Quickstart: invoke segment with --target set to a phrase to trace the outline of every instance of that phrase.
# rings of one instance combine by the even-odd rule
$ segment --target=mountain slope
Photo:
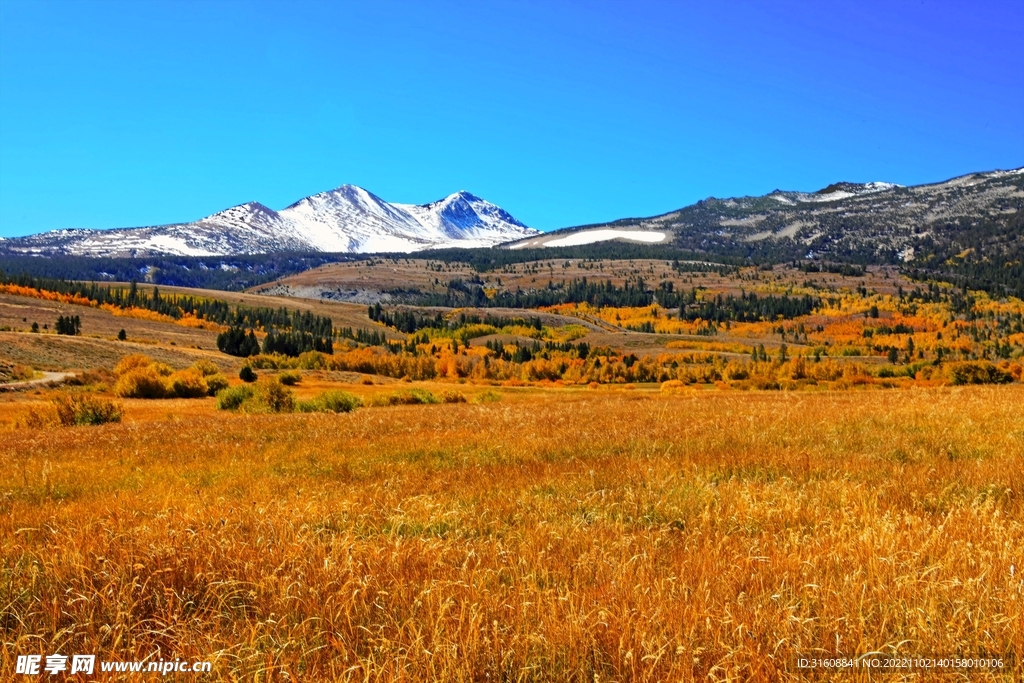
[[[515,248],[591,243],[605,238],[659,244],[711,255],[783,259],[820,258],[875,263],[922,263],[953,248],[982,248],[994,255],[1020,242],[1023,236],[1011,227],[1024,209],[1024,169],[967,175],[940,183],[908,187],[885,183],[836,183],[816,193],[774,191],[761,197],[709,198],[673,212],[649,218],[623,219],[608,223],[569,228],[514,242],[504,246]],[[992,225],[1007,227],[986,242],[979,233],[993,233]]]
[[[464,191],[426,205],[391,204],[357,186],[345,185],[334,190],[306,197],[278,212],[255,201],[235,206],[191,223],[112,230],[62,230],[0,241],[0,251],[15,254],[110,256],[186,255],[195,256],[252,254],[284,252],[336,252],[340,253],[407,252],[430,248],[461,247],[485,247],[537,234],[499,207]]]

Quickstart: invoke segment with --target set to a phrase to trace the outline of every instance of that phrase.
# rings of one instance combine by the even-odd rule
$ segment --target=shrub
[[[380,394],[370,399],[369,405],[380,406],[408,405],[425,404],[435,404],[440,402],[438,398],[430,392],[422,389],[409,389],[387,394]]]
[[[299,412],[327,412],[342,413],[349,412],[363,405],[362,399],[345,391],[325,391],[309,401],[300,401],[296,407]]]
[[[281,384],[288,386],[293,386],[299,383],[301,379],[301,374],[298,372],[292,371],[288,371],[281,374],[279,377]]]
[[[175,372],[173,368],[168,365],[164,363],[158,362],[154,362],[150,367],[159,375],[163,377],[167,377],[171,376]]]
[[[121,374],[114,388],[115,395],[127,398],[137,398],[154,399],[163,398],[168,394],[168,390],[163,379],[151,365],[144,367],[137,367]]]
[[[257,381],[257,375],[251,366],[245,364],[241,369],[239,373],[239,378],[243,381],[247,383],[251,383]]]
[[[476,402],[481,403],[492,403],[501,401],[501,397],[500,393],[493,391],[486,391],[478,396],[476,399]]]
[[[131,370],[140,369],[150,366],[154,363],[153,359],[143,354],[136,353],[125,356],[118,362],[114,369],[114,373],[119,376],[125,374]]]
[[[446,390],[441,393],[440,399],[444,403],[466,403],[467,401],[465,396],[460,392],[453,390]]]
[[[187,369],[172,374],[168,380],[168,386],[169,392],[180,398],[201,398],[207,396],[208,392],[208,385],[202,374],[197,369]]]
[[[218,373],[212,375],[206,376],[205,379],[207,386],[207,394],[210,396],[216,396],[221,391],[229,387],[229,380],[222,374]]]
[[[292,412],[295,407],[293,393],[274,379],[267,378],[253,385],[243,385],[227,388],[217,394],[217,407],[222,410],[239,410],[246,413],[273,413]]]
[[[680,380],[674,380],[676,379],[663,382],[660,387],[660,392],[672,393],[678,392],[685,389],[686,387],[685,383]]]
[[[969,361],[950,364],[947,371],[951,382],[955,385],[978,384],[997,384],[1013,382],[1013,376],[988,361]]]
[[[199,372],[204,377],[208,377],[219,373],[220,371],[217,365],[207,359],[200,359],[193,364],[192,368]]]
[[[308,351],[299,355],[296,362],[297,367],[308,370],[322,370],[327,368],[327,357],[324,353],[316,351]]]
[[[274,378],[267,378],[256,383],[251,397],[242,403],[240,409],[245,412],[254,413],[273,413],[292,412],[294,408],[294,394]]]
[[[237,410],[247,400],[252,397],[254,391],[252,387],[247,385],[241,385],[227,388],[217,393],[217,408],[223,410]]]
[[[120,405],[111,401],[82,394],[60,394],[52,400],[58,422],[64,426],[89,425],[97,425],[121,421],[123,409]]]

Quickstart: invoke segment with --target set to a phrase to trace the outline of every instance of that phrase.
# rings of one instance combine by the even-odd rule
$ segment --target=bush
[[[281,384],[288,386],[293,386],[299,383],[301,379],[301,373],[293,371],[289,371],[281,374],[279,377]]]
[[[253,385],[242,385],[225,389],[217,394],[217,407],[222,410],[237,410],[248,413],[273,413],[292,412],[295,407],[293,393],[273,378],[266,378]]]
[[[220,371],[217,365],[207,359],[200,359],[193,364],[192,368],[199,372],[204,377],[208,377],[219,373]]]
[[[379,406],[409,405],[424,404],[438,404],[440,401],[435,395],[428,391],[421,389],[410,389],[387,394],[382,394],[372,397],[368,405]]]
[[[292,392],[283,386],[280,382],[273,378],[267,378],[256,383],[253,388],[253,395],[241,404],[240,408],[243,412],[256,413],[275,413],[292,412],[294,408],[294,397]]]
[[[176,372],[171,375],[168,380],[168,386],[169,392],[180,398],[201,398],[207,396],[208,392],[208,385],[202,374],[197,369],[188,369],[182,371]]]
[[[114,369],[114,373],[120,376],[132,370],[141,369],[150,366],[154,363],[153,359],[143,354],[136,353],[125,356],[118,362]]]
[[[121,421],[123,409],[120,405],[111,401],[80,394],[62,394],[55,397],[52,401],[59,423],[64,426],[89,425],[98,425]]]
[[[724,373],[726,379],[733,380],[744,380],[749,378],[749,372],[745,365],[734,361],[727,364]]]
[[[296,407],[299,412],[307,413],[312,412],[327,412],[342,413],[349,412],[363,405],[362,399],[345,391],[325,391],[309,401],[300,401]]]
[[[476,398],[476,402],[481,403],[492,403],[501,401],[501,394],[497,392],[489,390],[481,394]]]
[[[243,381],[247,383],[251,383],[257,381],[257,375],[251,366],[245,364],[241,369],[239,374],[239,378]]]
[[[988,361],[977,361],[973,362],[961,362],[950,364],[947,370],[950,381],[955,385],[978,384],[994,384],[1009,383],[1013,381],[1013,376]]]
[[[151,365],[129,370],[121,374],[114,388],[115,395],[127,398],[135,398],[156,399],[163,398],[169,393],[164,380]]]
[[[154,362],[150,367],[159,375],[163,377],[169,377],[175,372],[173,368],[165,363],[159,362]]]
[[[228,379],[222,374],[219,373],[207,376],[205,378],[207,386],[207,394],[210,396],[216,396],[221,391],[229,387],[230,385]]]
[[[453,390],[445,390],[440,396],[442,403],[466,403],[467,401],[465,396],[460,392]]]
[[[217,393],[217,408],[223,410],[237,410],[244,402],[252,397],[254,391],[252,387],[247,385],[238,386],[227,388]]]
[[[296,363],[299,368],[310,370],[320,370],[327,369],[328,365],[327,361],[327,357],[324,353],[316,351],[308,351],[299,355]]]

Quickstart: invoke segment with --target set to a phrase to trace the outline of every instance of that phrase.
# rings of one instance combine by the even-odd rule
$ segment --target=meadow
[[[0,558],[0,680],[12,679],[20,654],[97,654],[102,661],[210,661],[204,681],[606,681],[949,680],[939,671],[808,671],[799,659],[876,655],[1003,658],[1004,669],[952,673],[981,680],[1018,680],[1024,648],[1021,497],[1024,487],[1024,303],[907,279],[884,268],[849,274],[752,269],[729,274],[675,270],[669,262],[578,262],[511,265],[486,275],[483,288],[529,286],[546,271],[609,279],[600,287],[569,280],[592,299],[528,308],[374,305],[173,288],[96,287],[81,283],[6,283],[0,296]],[[266,291],[338,285],[347,291],[385,290],[418,273],[424,290],[448,291],[444,278],[467,282],[471,271],[446,264],[395,259],[324,267],[338,282],[294,276]],[[263,346],[249,356],[224,344],[250,337]],[[46,373],[63,377],[64,386],[21,385]],[[78,334],[55,334],[56,323],[74,318]],[[653,290],[640,287],[640,278],[667,278]]]
[[[59,392],[48,390],[4,399],[0,407],[0,555],[1,678],[12,679],[15,654],[83,652],[115,659],[194,659],[214,662],[209,680],[526,681],[804,680],[812,676],[796,667],[796,656],[863,654],[1024,656],[1021,496],[1024,486],[1024,386],[1011,385],[802,392],[745,392],[711,389],[487,387],[423,382],[417,386],[464,390],[468,403],[360,408],[345,414],[240,414],[215,410],[215,399],[123,400],[123,421],[94,427],[15,428],[18,418]],[[394,384],[361,384],[352,376],[348,388],[367,397]],[[1011,680],[1021,672],[1012,668],[971,678]],[[295,388],[308,394],[320,388],[311,376]],[[848,681],[850,674],[817,674]]]

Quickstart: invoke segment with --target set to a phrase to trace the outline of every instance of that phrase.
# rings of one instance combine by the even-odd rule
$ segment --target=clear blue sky
[[[0,0],[0,236],[12,236],[66,227],[122,227],[188,221],[252,199],[279,209],[302,197],[346,183],[359,184],[389,201],[424,203],[463,188],[495,202],[529,225],[543,229],[666,212],[708,196],[762,194],[776,188],[814,190],[838,180],[923,183],[975,171],[1024,166],[1024,1],[951,3],[930,1],[696,2],[497,2],[350,2],[46,1]]]

